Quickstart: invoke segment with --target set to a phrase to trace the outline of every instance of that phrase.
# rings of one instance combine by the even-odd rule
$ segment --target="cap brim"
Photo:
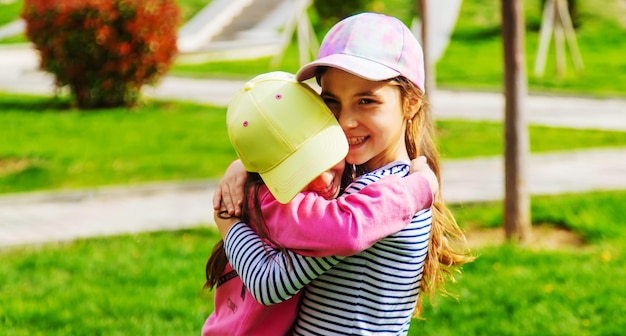
[[[359,57],[347,54],[333,54],[314,61],[304,66],[297,72],[296,77],[298,81],[304,81],[315,76],[315,72],[318,67],[323,66],[334,67],[368,80],[379,81],[390,79],[401,75],[400,72],[374,61]]]
[[[328,170],[343,160],[344,160],[348,152],[348,144],[344,133],[339,125],[332,125],[326,127],[305,143],[292,155],[286,159],[270,171],[259,173],[270,191],[279,202],[284,204],[290,201],[312,181],[323,172]],[[334,120],[329,120],[329,123],[334,122]]]

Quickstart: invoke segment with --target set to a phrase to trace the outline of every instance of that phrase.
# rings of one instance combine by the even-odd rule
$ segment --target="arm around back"
[[[312,256],[352,255],[368,248],[379,240],[404,228],[415,213],[431,206],[433,198],[428,181],[419,174],[412,174],[402,178],[397,175],[386,176],[375,182],[365,186],[357,193],[342,196],[333,200],[327,200],[311,192],[299,193],[289,204],[282,204],[276,201],[265,188],[262,201],[263,211],[270,235],[283,246],[303,255]]]

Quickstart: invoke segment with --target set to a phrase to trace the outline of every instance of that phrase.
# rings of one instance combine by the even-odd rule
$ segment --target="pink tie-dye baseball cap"
[[[301,81],[314,77],[316,68],[320,66],[326,66],[338,68],[369,80],[377,81],[390,79],[401,75],[408,79],[424,92],[424,58],[422,48],[418,41],[406,25],[396,18],[376,13],[360,13],[344,19],[333,26],[323,40],[316,60],[302,67],[297,73],[297,79]]]

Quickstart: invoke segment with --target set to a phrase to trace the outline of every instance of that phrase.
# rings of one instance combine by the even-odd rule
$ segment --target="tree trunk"
[[[528,130],[525,118],[525,111],[527,92],[527,79],[524,52],[524,27],[523,0],[501,0],[502,32],[504,51],[505,125],[505,195],[504,218],[505,233],[508,240],[523,242],[529,238],[530,230],[530,199],[526,185],[526,165],[528,153]]]

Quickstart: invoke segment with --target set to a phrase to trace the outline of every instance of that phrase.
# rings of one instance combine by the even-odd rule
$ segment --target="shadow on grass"
[[[8,159],[0,157],[0,194],[11,192],[19,192],[33,190],[52,184],[52,176],[49,167],[48,161],[42,158],[18,158]],[[9,188],[7,187],[17,185],[22,186],[19,188]]]
[[[39,113],[56,112],[63,112],[75,109],[74,108],[71,98],[62,96],[43,97],[41,96],[17,95],[0,95],[0,113],[5,112]]]

